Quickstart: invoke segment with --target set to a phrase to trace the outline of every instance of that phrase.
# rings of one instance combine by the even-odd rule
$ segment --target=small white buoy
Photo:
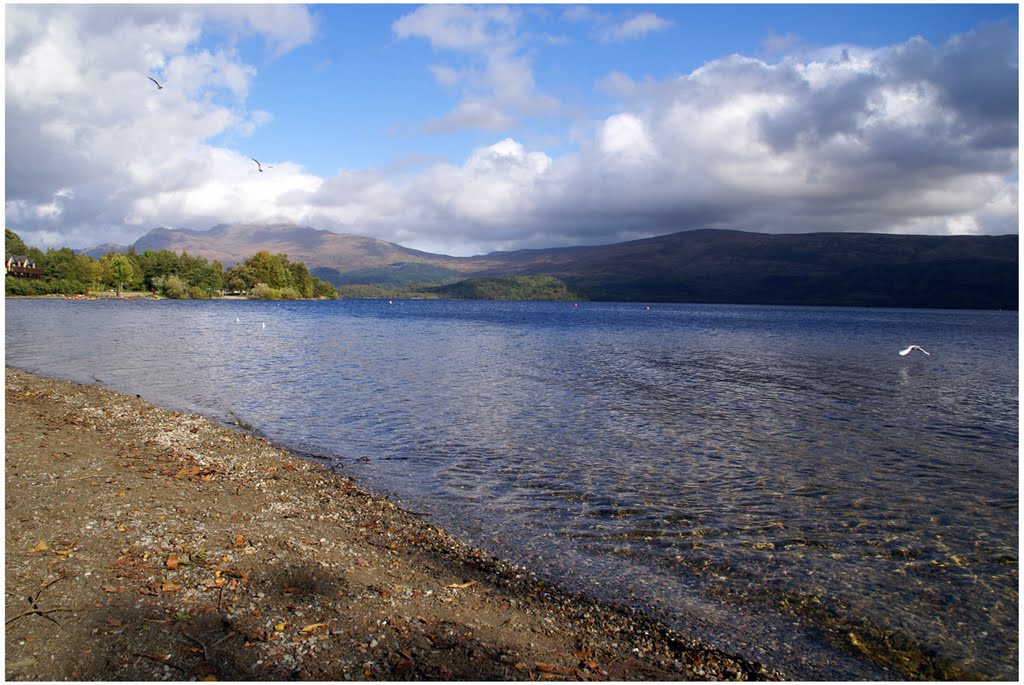
[[[264,330],[266,327],[266,326],[265,322],[261,322],[261,326]]]

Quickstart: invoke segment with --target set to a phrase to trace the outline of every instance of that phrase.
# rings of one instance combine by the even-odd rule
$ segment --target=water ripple
[[[702,306],[566,305],[560,303],[346,302],[327,303],[63,302],[8,300],[6,361],[15,366],[134,393],[168,406],[246,422],[291,448],[324,456],[368,485],[406,501],[450,529],[501,555],[535,565],[571,587],[649,609],[725,647],[738,649],[806,679],[904,678],[899,663],[914,663],[926,677],[1015,678],[1017,659],[1017,313]],[[908,341],[927,341],[928,359],[894,355]]]

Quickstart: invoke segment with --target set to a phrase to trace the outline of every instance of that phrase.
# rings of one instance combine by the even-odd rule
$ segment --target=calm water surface
[[[928,677],[1017,678],[1018,651],[1018,313],[726,306],[413,301],[270,302],[6,301],[6,362],[9,366],[134,393],[165,406],[251,424],[281,445],[324,457],[371,489],[388,494],[464,538],[573,589],[645,609],[723,648],[748,655],[800,679],[904,678],[891,664],[912,663]],[[917,342],[933,354],[900,357],[897,350]]]

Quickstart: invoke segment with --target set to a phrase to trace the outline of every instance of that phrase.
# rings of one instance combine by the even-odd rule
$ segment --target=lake
[[[77,301],[6,300],[6,362],[9,366],[140,395],[160,405],[252,426],[273,442],[322,461],[487,551],[525,566],[571,590],[643,609],[688,633],[779,669],[795,679],[960,678],[1018,678],[1018,313],[1010,312],[700,305],[435,301]],[[913,342],[932,353],[896,354]]]

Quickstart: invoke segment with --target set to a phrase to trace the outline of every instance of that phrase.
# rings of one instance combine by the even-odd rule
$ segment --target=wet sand
[[[600,603],[539,581],[532,573],[467,546],[416,515],[359,488],[353,481],[282,450],[254,435],[195,416],[162,409],[133,396],[7,369],[5,410],[6,672],[7,680],[660,680],[783,679],[779,672],[703,644],[627,608]]]

